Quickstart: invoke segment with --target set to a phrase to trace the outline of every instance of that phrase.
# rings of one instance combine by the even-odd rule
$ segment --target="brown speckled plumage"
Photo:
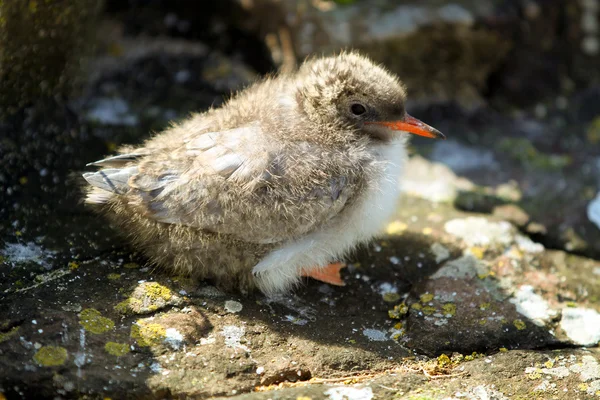
[[[265,292],[285,290],[295,283],[302,272],[326,264],[375,234],[391,211],[397,195],[397,182],[386,182],[398,178],[404,156],[405,135],[369,122],[400,120],[404,118],[404,89],[395,77],[356,53],[307,61],[296,74],[282,75],[262,81],[241,92],[220,108],[197,114],[149,139],[140,147],[122,147],[119,155],[91,164],[102,168],[97,172],[83,175],[90,184],[86,201],[100,207],[121,230],[158,265],[198,277],[212,279],[221,288],[246,290],[259,286]],[[358,102],[368,111],[359,117],[349,110]],[[375,208],[371,219],[369,206]],[[385,199],[377,199],[378,190]]]

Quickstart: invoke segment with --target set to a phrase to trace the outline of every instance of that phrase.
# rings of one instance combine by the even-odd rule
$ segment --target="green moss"
[[[109,342],[107,342],[104,348],[106,352],[110,354],[115,356],[120,357],[130,352],[130,349],[129,344],[125,343]]]
[[[166,329],[162,325],[155,323],[149,323],[145,321],[138,321],[136,324],[132,325],[131,330],[130,336],[136,341],[139,346],[143,347],[147,347],[157,345],[161,343],[165,339],[166,335]]]
[[[111,273],[107,275],[107,278],[110,280],[119,280],[121,278],[122,274],[118,273]]]
[[[517,161],[524,165],[528,165],[537,168],[547,170],[555,170],[563,168],[571,164],[572,160],[570,156],[566,155],[557,155],[553,154],[549,155],[541,152],[528,140],[524,138],[504,138],[499,143],[499,148],[516,161]]]
[[[95,334],[100,334],[108,331],[114,329],[114,322],[108,318],[102,317],[101,313],[97,310],[92,308],[82,310],[79,316],[79,322],[85,330]]]
[[[58,346],[42,346],[36,353],[33,358],[35,362],[42,366],[48,367],[55,366],[59,366],[64,364],[67,359],[67,351],[65,348]]]
[[[591,122],[587,130],[587,137],[588,141],[592,144],[600,144],[600,116],[598,116]]]
[[[92,48],[94,39],[93,29],[102,4],[94,0],[81,0],[73,2],[49,1],[0,1],[0,78],[2,88],[0,95],[0,108],[16,109],[40,98],[70,93],[74,87],[82,65],[82,61]]]
[[[4,342],[15,336],[18,332],[19,331],[19,327],[17,325],[6,332],[0,332],[0,343]]]

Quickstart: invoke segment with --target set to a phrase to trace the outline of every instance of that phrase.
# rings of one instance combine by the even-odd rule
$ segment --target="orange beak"
[[[445,135],[436,129],[411,116],[407,114],[404,120],[398,121],[369,122],[367,123],[384,126],[390,129],[398,131],[403,131],[430,138],[439,139],[446,139]]]

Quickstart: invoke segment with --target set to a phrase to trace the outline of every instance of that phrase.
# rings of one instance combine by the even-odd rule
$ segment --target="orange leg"
[[[304,271],[301,275],[323,282],[337,286],[345,286],[345,283],[342,278],[340,274],[341,269],[346,267],[345,263],[337,262],[328,265],[322,268],[314,268],[308,271]]]

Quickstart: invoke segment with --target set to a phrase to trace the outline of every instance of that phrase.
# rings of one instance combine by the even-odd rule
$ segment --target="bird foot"
[[[336,262],[321,268],[315,268],[308,271],[303,271],[302,276],[309,277],[322,282],[337,286],[345,286],[345,283],[342,278],[340,274],[341,269],[346,267],[345,263]]]

